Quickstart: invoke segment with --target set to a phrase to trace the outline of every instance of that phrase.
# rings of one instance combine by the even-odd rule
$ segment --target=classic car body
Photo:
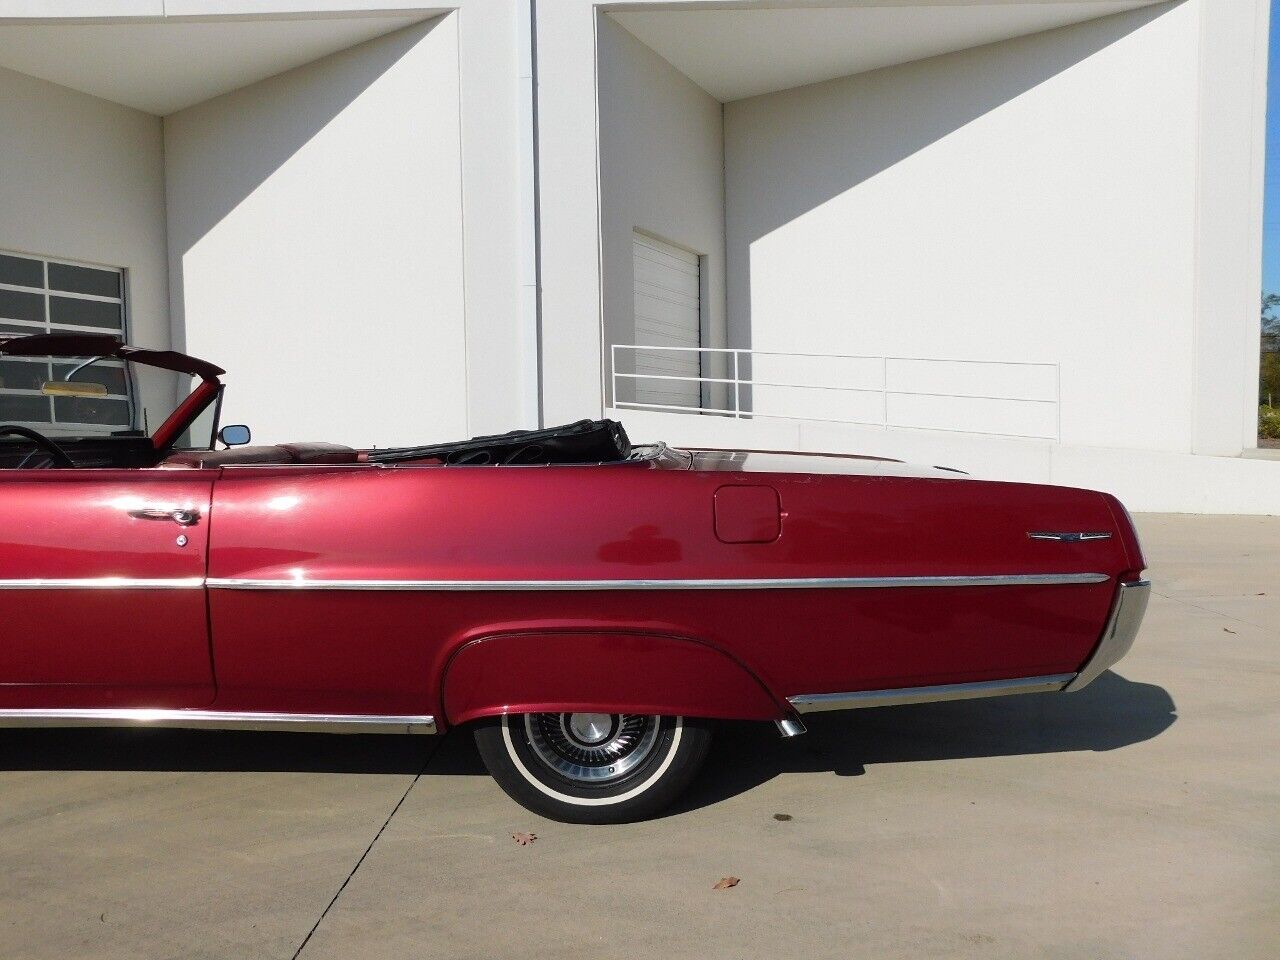
[[[625,778],[624,759],[646,741],[651,768],[669,739],[692,741],[706,719],[776,721],[785,734],[801,733],[807,711],[1080,688],[1128,652],[1145,606],[1144,560],[1131,521],[1117,499],[1095,491],[974,480],[950,471],[870,458],[638,447],[610,463],[462,466],[428,455],[386,459],[332,444],[174,450],[175,440],[220,398],[219,368],[175,354],[130,356],[193,374],[200,382],[150,436],[51,439],[73,465],[49,468],[54,456],[26,435],[0,438],[0,725],[154,724],[190,727],[429,733],[472,722],[490,732],[484,758],[505,746],[532,792],[497,776],[516,798],[552,816],[600,821],[646,815],[671,798]],[[0,356],[116,356],[131,349],[96,339],[44,336],[0,341]],[[529,774],[512,742],[527,734],[524,760],[548,752],[566,758],[557,772]]]

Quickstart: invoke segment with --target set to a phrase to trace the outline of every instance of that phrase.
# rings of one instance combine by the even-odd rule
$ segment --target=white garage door
[[[633,236],[635,340],[638,346],[696,348],[700,346],[700,284],[699,259],[696,254],[635,232]],[[694,350],[636,350],[635,354],[636,374],[697,378],[701,375],[700,354]],[[694,380],[635,380],[637,403],[700,408],[700,384]]]

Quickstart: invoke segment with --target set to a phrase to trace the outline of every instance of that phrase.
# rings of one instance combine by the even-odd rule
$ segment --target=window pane
[[[0,251],[0,339],[52,332],[71,332],[71,328],[124,335],[124,283],[122,270],[53,262],[44,258]],[[137,380],[120,361],[105,361],[88,367],[71,377],[73,383],[103,385],[109,397],[48,397],[37,394],[45,381],[62,381],[85,359],[15,358],[0,358],[0,422],[28,422],[54,434],[103,435],[132,427],[132,399]],[[171,399],[157,410],[166,411],[173,405]],[[170,391],[158,388],[165,400]]]
[[[56,420],[61,423],[77,423],[107,425],[125,427],[130,426],[128,401],[96,398],[78,398],[58,397],[53,399]]]
[[[39,323],[44,323],[44,295],[0,289],[0,318],[6,319],[23,320]],[[112,303],[108,306],[117,306]]]
[[[75,266],[49,262],[49,289],[103,296],[120,297],[120,274],[114,271]]]
[[[0,283],[5,283],[38,288],[44,288],[43,266],[40,261],[8,255],[0,254]]]
[[[16,360],[0,360],[0,387],[7,389],[40,390],[43,384],[48,378],[48,363]]]
[[[50,298],[51,321],[55,324],[69,324],[107,328],[118,330],[122,329],[121,305],[116,303],[73,299],[54,296]]]
[[[174,444],[176,449],[185,449],[208,450],[214,448],[214,413],[217,405],[216,401],[209,404]]]
[[[106,387],[110,394],[124,395],[128,392],[124,367],[95,364],[76,373],[72,381],[76,383],[98,383]],[[60,364],[54,364],[54,379],[61,381],[75,368],[76,364]]]
[[[10,423],[15,422],[25,422],[48,423],[50,419],[50,401],[44,397],[20,396],[10,395],[0,391],[0,422]]]

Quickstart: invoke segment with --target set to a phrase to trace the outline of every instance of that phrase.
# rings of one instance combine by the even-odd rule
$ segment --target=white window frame
[[[129,321],[127,305],[128,271],[123,267],[41,255],[0,248],[1,255],[40,262],[44,286],[36,287],[0,282],[0,289],[43,296],[44,321],[38,322],[0,317],[0,323],[10,328],[0,332],[4,336],[22,335],[16,330],[29,330],[30,334],[53,333],[87,333],[117,335],[126,342]],[[125,372],[126,394],[107,394],[99,399],[125,401],[128,405],[129,424],[92,424],[57,420],[55,398],[47,396],[40,390],[3,388],[8,395],[41,397],[49,402],[50,418],[46,421],[10,421],[30,428],[56,435],[79,435],[102,436],[123,429],[136,428],[135,390],[128,364],[117,360],[104,360],[94,366],[122,368]],[[50,265],[65,265],[116,273],[119,277],[120,296],[116,297],[51,289],[49,283]],[[87,325],[53,322],[50,298],[54,296],[71,299],[119,304],[121,321],[118,329]],[[5,362],[28,362],[47,366],[51,377],[53,372],[48,359],[5,357]],[[65,359],[55,358],[55,362],[66,363]]]

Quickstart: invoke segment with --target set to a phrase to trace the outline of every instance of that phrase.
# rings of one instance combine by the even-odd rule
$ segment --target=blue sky
[[[1266,185],[1263,269],[1263,290],[1271,292],[1280,292],[1280,0],[1273,0],[1269,44],[1270,49],[1268,91]]]

